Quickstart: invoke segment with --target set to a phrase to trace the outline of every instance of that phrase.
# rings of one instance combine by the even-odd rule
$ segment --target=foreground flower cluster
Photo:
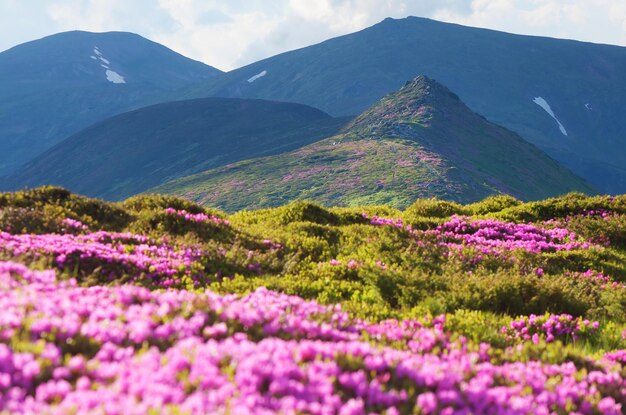
[[[127,233],[98,232],[77,235],[69,234],[12,234],[0,231],[0,250],[14,257],[28,256],[32,257],[50,256],[59,268],[72,270],[78,267],[82,273],[90,273],[97,269],[98,273],[110,280],[115,279],[123,275],[129,275],[135,278],[144,277],[146,281],[165,287],[173,285],[187,279],[196,285],[203,276],[197,264],[203,254],[200,249],[182,246],[178,247],[162,242],[155,242],[144,236]]]
[[[0,262],[0,388],[0,413],[75,413],[140,414],[149,413],[300,413],[323,414],[473,413],[542,414],[567,412],[621,414],[626,385],[617,368],[581,371],[572,364],[550,365],[537,362],[492,363],[486,344],[472,352],[463,341],[452,342],[444,330],[444,319],[438,318],[426,323],[390,320],[377,324],[351,320],[338,306],[324,306],[295,297],[260,289],[244,297],[221,296],[211,292],[195,293],[182,290],[152,291],[137,286],[79,287],[74,280],[58,281],[54,271],[33,272],[18,263]]]
[[[433,236],[441,245],[457,251],[469,247],[482,254],[498,255],[510,251],[521,250],[536,254],[543,252],[570,251],[577,249],[588,249],[593,246],[587,242],[579,242],[575,233],[565,228],[558,227],[546,228],[541,228],[531,224],[521,224],[510,222],[505,222],[492,219],[474,220],[469,217],[453,215],[449,220],[435,229],[426,231],[415,230],[409,225],[404,224],[401,218],[393,219],[373,216],[371,220],[366,214],[362,215],[374,225],[386,225],[406,230],[415,236],[426,235]]]
[[[486,254],[496,254],[520,249],[532,253],[551,252],[564,250],[569,251],[576,249],[588,249],[591,245],[586,242],[577,242],[575,233],[563,228],[556,227],[552,228],[539,228],[531,224],[520,224],[489,219],[481,220],[473,220],[469,217],[453,216],[450,220],[437,228],[435,232],[451,247],[459,249],[465,246],[471,246]]]
[[[580,336],[584,336],[596,331],[599,327],[599,322],[595,321],[591,322],[580,317],[576,318],[568,314],[564,314],[556,315],[547,313],[540,316],[532,315],[515,320],[510,323],[509,327],[503,327],[502,332],[512,339],[531,340],[535,343],[539,343],[540,339],[550,342],[557,340],[568,341],[574,341],[578,340]]]
[[[177,210],[171,207],[164,210],[166,214],[175,216],[180,217],[188,221],[195,222],[210,222],[214,223],[218,225],[229,225],[230,223],[228,220],[217,217],[213,215],[207,215],[203,213],[199,213],[195,214],[188,212],[185,210]]]
[[[626,284],[612,280],[612,278],[600,272],[598,272],[590,269],[584,272],[571,272],[567,271],[565,274],[570,277],[576,279],[582,279],[594,282],[603,287],[611,288],[622,289],[626,288]]]

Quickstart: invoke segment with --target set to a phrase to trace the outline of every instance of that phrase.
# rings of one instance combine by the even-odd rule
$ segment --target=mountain
[[[130,109],[152,99],[159,94],[210,78],[220,73],[217,69],[187,58],[165,47],[134,34],[121,32],[95,33],[73,31],[54,35],[38,40],[19,45],[0,54],[0,176],[14,171],[19,165],[73,133],[110,116]]]
[[[454,90],[471,109],[493,122],[516,132],[545,151],[604,192],[617,193],[626,191],[626,48],[547,38],[515,35],[489,30],[466,27],[420,18],[411,17],[404,19],[388,19],[363,31],[329,40],[319,44],[271,57],[185,89],[181,97],[216,96],[247,97],[299,102],[319,108],[333,115],[358,114],[386,94],[401,87],[404,82],[420,74],[431,76]]]
[[[345,118],[333,118],[321,111],[304,105],[256,100],[225,98],[207,98],[158,104],[115,116],[79,132],[48,150],[23,166],[20,170],[5,180],[10,188],[32,187],[44,184],[61,185],[83,194],[111,199],[122,199],[174,178],[249,158],[289,151],[335,134],[349,119]]]
[[[227,211],[277,206],[293,200],[308,199],[328,205],[390,204],[403,209],[418,198],[435,197],[464,202],[476,201],[493,194],[506,193],[521,199],[538,199],[573,191],[594,192],[589,185],[513,132],[492,123],[469,109],[458,97],[444,86],[425,76],[419,76],[394,93],[390,94],[352,121],[340,134],[288,153],[235,163],[171,181],[155,188],[153,192],[175,194],[205,205],[218,207]]]

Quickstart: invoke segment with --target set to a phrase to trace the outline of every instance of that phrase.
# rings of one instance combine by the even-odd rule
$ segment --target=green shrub
[[[505,209],[521,205],[522,202],[509,195],[497,195],[493,196],[490,196],[477,203],[470,204],[465,206],[470,215],[482,215],[499,212]]]
[[[288,204],[282,207],[278,208],[276,213],[278,214],[280,223],[285,224],[296,222],[310,222],[323,225],[335,225],[339,223],[339,219],[337,215],[323,207],[314,203],[305,201],[299,201]]]
[[[207,209],[197,204],[175,196],[151,194],[142,194],[129,198],[119,204],[124,208],[131,211],[138,212],[148,210],[162,211],[169,207],[178,210],[184,210],[194,214],[199,213],[214,214],[212,215],[223,217],[224,215],[213,209]]]
[[[600,216],[574,217],[568,221],[567,227],[586,239],[601,245],[606,245],[623,250],[626,249],[626,215],[622,214],[611,214],[605,217]]]
[[[518,222],[535,222],[558,218],[564,218],[568,216],[580,213],[586,210],[595,210],[602,209],[612,211],[619,213],[626,213],[626,199],[622,196],[617,197],[605,196],[598,196],[590,197],[580,193],[570,193],[561,197],[548,199],[541,201],[531,202],[507,208],[490,216],[500,219]]]
[[[38,188],[10,193],[0,193],[0,207],[5,207],[9,206],[18,207],[37,207],[48,204],[62,205],[71,198],[77,197],[64,188],[52,186],[43,186]]]
[[[12,193],[0,193],[0,211],[4,211],[4,222],[6,227],[8,221],[12,220],[16,221],[12,229],[20,228],[27,232],[39,233],[44,232],[53,232],[57,230],[55,223],[65,218],[69,218],[81,221],[93,230],[100,229],[118,231],[126,227],[132,219],[132,215],[114,204],[99,200],[76,195],[62,188],[50,186],[45,186],[39,188]],[[6,219],[13,216],[15,219]],[[16,224],[20,220],[20,225]]]
[[[455,202],[433,199],[418,199],[404,211],[403,218],[410,223],[415,219],[424,217],[431,218],[447,218],[453,215],[464,215],[469,213],[467,208]]]
[[[511,319],[500,314],[473,310],[460,309],[452,313],[446,315],[446,320],[445,327],[454,332],[462,335],[476,343],[482,342],[486,342],[496,346],[503,347],[507,344],[505,337],[500,331],[501,327],[506,326]]]
[[[0,209],[0,230],[15,234],[22,233],[34,233],[36,234],[57,232],[60,228],[57,220],[44,216],[42,212],[33,208],[8,206]]]

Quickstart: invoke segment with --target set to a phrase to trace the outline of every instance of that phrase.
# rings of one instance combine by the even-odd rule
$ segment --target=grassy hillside
[[[577,194],[525,204],[504,195],[465,205],[431,199],[417,200],[402,212],[386,205],[328,209],[309,202],[229,215],[169,196],[138,196],[115,204],[77,196],[62,189],[47,187],[24,192],[0,194],[0,260],[0,280],[0,303],[4,309],[0,325],[1,388],[14,388],[0,402],[0,411],[15,413],[135,408],[138,412],[187,413],[258,410],[344,413],[438,413],[455,410],[476,413],[537,413],[541,411],[620,414],[625,406],[626,290],[626,197],[587,196]]]
[[[490,122],[469,110],[457,96],[435,81],[426,77],[417,77],[398,91],[388,95],[359,116],[337,135],[289,153],[243,161],[171,181],[155,188],[154,192],[180,195],[198,203],[231,211],[278,206],[294,200],[313,200],[328,206],[349,206],[384,203],[403,208],[419,197],[436,197],[462,202],[476,201],[493,194],[504,193],[526,200],[534,200],[575,191],[594,192],[589,185],[514,133]]]
[[[159,104],[115,116],[82,131],[65,140],[37,157],[5,180],[5,188],[17,189],[48,184],[60,185],[87,195],[119,200],[144,191],[169,180],[244,159],[290,151],[334,134],[347,122],[347,118],[333,118],[319,110],[303,105],[247,99],[207,98]]]

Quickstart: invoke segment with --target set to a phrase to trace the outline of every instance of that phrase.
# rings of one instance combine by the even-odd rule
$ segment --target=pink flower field
[[[552,365],[535,362],[491,363],[487,343],[474,350],[469,349],[462,338],[452,342],[443,324],[388,321],[378,325],[352,320],[337,306],[331,307],[262,289],[243,297],[173,290],[153,292],[141,287],[130,286],[81,288],[73,280],[58,281],[54,271],[31,271],[18,263],[0,262],[0,306],[3,312],[0,318],[0,408],[11,413],[195,413],[267,413],[360,414],[373,412],[391,414],[415,411],[422,413],[475,413],[546,414],[575,408],[581,413],[620,414],[626,382],[610,364],[585,373],[571,364]],[[385,344],[393,340],[396,348]]]
[[[504,312],[472,310],[471,303],[433,313],[433,299],[411,305],[405,297],[381,308],[386,281],[399,277],[408,288],[412,277],[403,277],[414,255],[439,255],[444,268],[421,277],[422,285],[453,272],[459,283],[476,285],[497,260],[493,285],[505,284],[511,274],[539,285],[554,279],[603,297],[621,296],[625,285],[598,271],[559,271],[555,277],[549,261],[555,254],[604,255],[613,248],[592,244],[561,222],[537,224],[453,216],[426,230],[418,230],[403,219],[355,214],[357,223],[334,228],[367,242],[352,248],[304,259],[301,246],[311,245],[307,255],[315,255],[318,239],[288,239],[299,230],[253,237],[255,228],[239,219],[170,208],[156,212],[190,224],[189,232],[208,226],[229,228],[234,241],[210,242],[188,233],[181,237],[93,229],[77,219],[62,218],[60,233],[0,232],[0,388],[0,413],[14,414],[389,414],[623,414],[626,407],[624,325],[592,310],[595,319],[562,311],[577,308],[566,301],[563,310],[548,306],[543,314],[518,315],[504,307]],[[255,268],[246,275],[225,276],[211,269],[210,258],[242,263],[242,270]],[[406,245],[408,258],[399,260],[389,248],[399,241]],[[538,265],[529,272],[514,267],[527,256]],[[350,296],[330,301],[332,290],[349,290]],[[473,268],[473,273],[455,268],[459,257]],[[452,290],[438,301],[458,301]],[[302,221],[320,236],[324,230]]]

